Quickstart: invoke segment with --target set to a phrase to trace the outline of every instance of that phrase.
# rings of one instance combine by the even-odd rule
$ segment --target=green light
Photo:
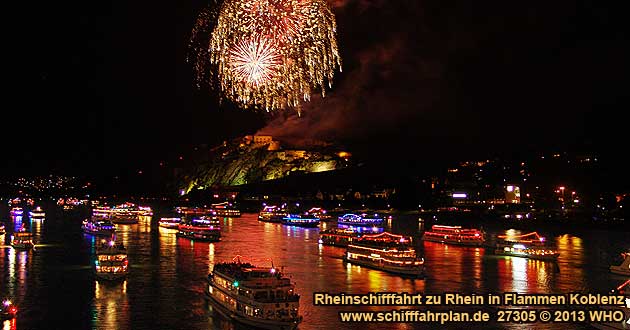
[[[238,287],[239,286],[239,282],[237,281],[236,280],[233,284],[234,287]]]

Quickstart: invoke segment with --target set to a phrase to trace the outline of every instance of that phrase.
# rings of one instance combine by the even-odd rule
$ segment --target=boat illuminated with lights
[[[332,229],[321,231],[320,230],[318,243],[323,245],[340,246],[348,246],[348,244],[352,242],[352,240],[357,238],[361,235],[355,231],[350,229],[336,228],[332,228]]]
[[[13,207],[10,211],[10,215],[13,216],[19,216],[23,215],[23,209],[19,207]]]
[[[172,229],[177,229],[183,218],[179,217],[164,217],[159,220],[158,224],[160,227]]]
[[[46,213],[43,210],[40,206],[37,206],[35,209],[29,212],[29,216],[32,218],[37,219],[45,218]]]
[[[527,258],[539,260],[554,261],[558,258],[559,252],[549,247],[545,246],[545,238],[540,236],[537,232],[532,232],[524,235],[501,235],[497,236],[499,239],[495,250],[495,254],[502,255]]]
[[[613,265],[609,268],[611,273],[619,275],[630,276],[630,251],[621,254],[624,259],[620,265]]]
[[[11,238],[11,244],[13,248],[18,249],[23,249],[25,250],[34,248],[33,238],[33,234],[29,231],[28,231],[23,227],[18,231],[14,232]]]
[[[176,207],[175,210],[176,213],[181,214],[185,216],[192,215],[211,215],[215,214],[215,212],[212,208],[192,207]]]
[[[205,241],[219,241],[221,236],[220,229],[220,222],[216,216],[199,216],[201,217],[194,218],[189,222],[183,222],[178,225],[178,231],[176,235],[179,237],[187,238],[192,240]]]
[[[281,222],[285,225],[291,226],[308,227],[313,228],[318,226],[320,222],[320,219],[308,215],[296,214],[288,214],[287,216],[282,218]]]
[[[280,207],[273,205],[267,205],[259,212],[258,219],[259,221],[268,222],[282,222],[282,219],[288,215],[284,207]]]
[[[125,247],[121,244],[116,244],[115,240],[111,240],[103,243],[96,250],[95,274],[98,278],[106,280],[117,280],[125,278],[129,272],[128,257]]]
[[[295,291],[295,284],[278,269],[273,266],[269,267],[259,267],[248,263],[244,263],[236,262],[215,264],[212,271],[207,278],[207,286],[205,290],[205,295],[219,313],[247,326],[263,329],[280,329],[284,330],[295,329],[303,319],[299,314],[299,301],[300,297]]]
[[[344,261],[351,263],[381,270],[393,273],[412,276],[421,276],[424,269],[424,259],[418,257],[415,249],[412,244],[412,239],[401,235],[397,235],[387,232],[371,235],[364,235],[360,237],[348,244],[344,257]]]
[[[18,310],[16,306],[9,300],[5,298],[0,306],[0,319],[3,320],[8,320],[13,319],[16,317]]]
[[[345,247],[351,242],[364,234],[373,234],[382,232],[385,230],[381,227],[360,227],[346,226],[342,225],[342,226],[321,231],[320,231],[319,235],[320,235],[318,242],[319,244],[335,246],[340,246]]]
[[[92,217],[92,218],[84,220],[82,224],[82,229],[85,233],[93,235],[110,235],[114,234],[116,229],[115,225],[109,220],[105,218]]]
[[[93,209],[93,215],[98,216],[106,216],[110,218],[112,222],[116,223],[125,224],[134,224],[139,222],[139,216],[150,216],[154,214],[151,208],[147,206],[138,206],[132,203],[124,203],[113,207],[103,206],[98,206]]]
[[[241,213],[239,209],[234,208],[232,203],[226,202],[222,202],[224,203],[211,204],[212,208],[216,213],[217,216],[222,217],[240,217]]]
[[[322,221],[329,221],[333,219],[333,217],[329,215],[325,209],[318,207],[313,207],[307,211],[307,213],[314,217],[319,218],[321,222]]]
[[[477,229],[467,229],[457,226],[433,225],[431,231],[426,231],[423,236],[423,241],[428,241],[459,245],[472,246],[481,246],[484,242],[484,233]]]
[[[348,213],[350,214],[345,214],[339,217],[337,223],[340,224],[350,225],[357,226],[378,226],[382,225],[384,221],[384,217],[379,217],[377,213],[372,216],[365,213],[359,214],[361,215],[356,214]]]

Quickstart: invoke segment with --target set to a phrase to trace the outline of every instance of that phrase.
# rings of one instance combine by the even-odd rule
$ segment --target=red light
[[[13,306],[9,308],[9,313],[13,314],[17,313],[17,308]]]

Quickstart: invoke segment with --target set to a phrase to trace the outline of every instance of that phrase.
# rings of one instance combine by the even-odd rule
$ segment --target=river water
[[[500,293],[510,291],[533,293],[605,292],[626,280],[607,271],[612,255],[620,248],[630,248],[628,232],[584,230],[538,231],[555,242],[561,254],[556,264],[520,258],[496,256],[481,248],[459,247],[418,241],[426,262],[426,279],[411,279],[344,263],[341,259],[345,249],[318,245],[318,228],[308,229],[258,222],[256,214],[245,214],[239,218],[223,218],[222,241],[217,243],[194,242],[175,236],[175,230],[159,228],[156,217],[143,217],[137,225],[119,225],[118,237],[128,249],[131,273],[123,283],[97,282],[92,274],[95,239],[82,233],[80,227],[83,216],[50,207],[45,220],[16,219],[8,217],[8,211],[2,217],[9,233],[0,237],[6,245],[0,249],[0,297],[9,297],[21,308],[16,320],[3,322],[4,329],[240,329],[248,328],[229,321],[214,313],[203,297],[204,279],[215,262],[229,261],[236,255],[243,255],[243,260],[262,265],[271,265],[270,260],[293,278],[298,292],[302,295],[300,310],[305,319],[298,329],[435,329],[435,325],[399,323],[340,323],[338,311],[365,311],[391,308],[369,307],[354,308],[313,306],[313,292],[350,293],[387,292],[432,293],[452,292],[475,293]],[[468,325],[452,324],[442,327],[452,329],[591,329],[585,324],[539,324]],[[14,251],[8,244],[10,233],[21,222],[33,231],[37,246],[35,251]],[[420,234],[417,216],[394,216],[387,229],[400,233],[416,236]],[[510,228],[498,226],[491,234],[503,234]],[[323,223],[323,228],[335,223]]]

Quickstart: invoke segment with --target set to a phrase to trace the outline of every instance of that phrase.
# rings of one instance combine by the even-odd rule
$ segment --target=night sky
[[[190,31],[196,16],[207,1],[178,1],[176,8],[163,8],[154,3],[118,2],[53,2],[23,4],[14,11],[16,19],[4,48],[11,58],[5,64],[5,93],[1,135],[3,143],[3,174],[109,174],[159,161],[199,144],[213,145],[226,139],[259,132],[275,134],[296,143],[315,140],[338,142],[365,159],[394,157],[397,162],[413,164],[468,158],[483,158],[491,154],[513,154],[553,150],[595,151],[613,156],[626,147],[624,112],[628,110],[628,55],[624,11],[611,3],[600,1],[511,2],[507,1],[407,1],[361,0],[331,1],[339,26],[338,35],[343,61],[343,73],[337,74],[333,87],[324,100],[317,97],[304,106],[305,114],[300,119],[291,113],[272,115],[241,110],[229,104],[220,105],[213,91],[195,90],[191,66],[186,60]]]

